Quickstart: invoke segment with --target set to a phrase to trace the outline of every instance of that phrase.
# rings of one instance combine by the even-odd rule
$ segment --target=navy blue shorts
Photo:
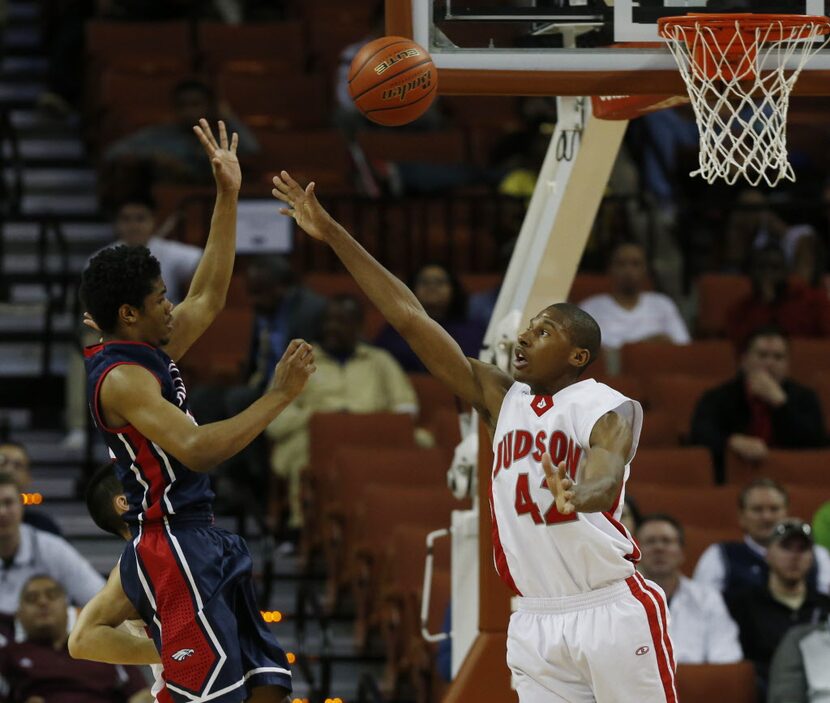
[[[125,549],[119,566],[124,592],[148,626],[161,656],[166,687],[158,697],[159,703],[234,703],[247,699],[258,686],[277,685],[291,691],[291,675],[285,653],[267,627],[256,604],[252,581],[252,559],[245,543],[240,537],[210,524],[211,518],[184,518],[177,516],[166,522],[144,525]]]

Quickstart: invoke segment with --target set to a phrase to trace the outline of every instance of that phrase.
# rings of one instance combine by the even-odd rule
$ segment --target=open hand
[[[218,190],[228,192],[238,192],[241,186],[242,179],[240,165],[237,157],[238,135],[233,133],[229,144],[225,123],[221,119],[218,123],[219,141],[217,142],[206,119],[202,118],[193,129],[211,161],[211,165]]]
[[[548,452],[542,455],[542,464],[545,474],[548,487],[555,499],[557,511],[564,516],[575,512],[575,507],[573,502],[575,493],[573,480],[567,474],[567,469],[566,462],[561,462],[558,466],[554,467],[552,460]]]
[[[270,390],[283,394],[292,400],[303,390],[309,378],[316,370],[313,349],[310,344],[301,339],[294,339],[289,344],[281,359],[276,366]]]
[[[272,191],[273,196],[288,205],[288,207],[279,209],[281,214],[293,217],[301,228],[312,237],[319,240],[325,240],[326,230],[336,223],[316,198],[314,182],[310,182],[304,190],[287,172],[283,170],[279,176],[274,177],[273,181],[274,187]]]

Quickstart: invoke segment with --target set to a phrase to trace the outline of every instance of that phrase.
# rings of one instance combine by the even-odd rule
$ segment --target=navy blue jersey
[[[161,521],[165,516],[184,513],[209,512],[214,495],[210,488],[210,480],[206,474],[192,471],[129,425],[115,428],[106,426],[100,411],[99,396],[101,385],[108,372],[117,366],[125,364],[141,366],[151,372],[159,383],[163,398],[191,416],[188,409],[186,389],[177,366],[161,349],[144,343],[117,341],[87,347],[84,351],[87,374],[87,387],[90,410],[95,423],[116,462],[116,473],[125,490],[130,507],[124,518],[128,523]]]

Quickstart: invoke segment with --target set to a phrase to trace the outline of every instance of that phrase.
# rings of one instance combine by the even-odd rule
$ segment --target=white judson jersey
[[[579,482],[592,430],[597,420],[610,411],[616,411],[631,421],[634,440],[626,463],[624,482],[628,479],[630,462],[636,450],[642,424],[642,409],[639,403],[592,379],[587,379],[564,388],[553,396],[535,396],[526,384],[514,383],[505,396],[498,419],[493,447],[495,453],[490,492],[494,555],[497,571],[505,583],[519,595],[527,597],[558,597],[584,593],[632,576],[640,554],[635,542],[619,521],[625,490],[625,482],[612,512],[604,513],[579,513],[563,516],[556,509],[553,497],[547,486],[541,460],[543,453],[549,452],[555,466],[566,460],[570,476]]]
[[[163,668],[161,664],[154,664],[150,666],[154,681],[151,690],[154,702],[158,700],[158,695],[164,687]],[[122,623],[123,629],[130,634],[137,637],[148,637],[145,623],[141,620],[127,620]]]

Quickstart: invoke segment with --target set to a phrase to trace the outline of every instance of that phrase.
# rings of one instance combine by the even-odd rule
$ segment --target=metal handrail
[[[424,577],[422,593],[420,618],[421,632],[422,636],[426,641],[431,643],[438,642],[445,640],[452,636],[452,631],[433,634],[429,632],[428,622],[429,609],[431,594],[434,554],[434,544],[437,539],[450,536],[452,533],[452,528],[446,528],[433,531],[428,534],[426,538],[427,556],[426,554]]]

